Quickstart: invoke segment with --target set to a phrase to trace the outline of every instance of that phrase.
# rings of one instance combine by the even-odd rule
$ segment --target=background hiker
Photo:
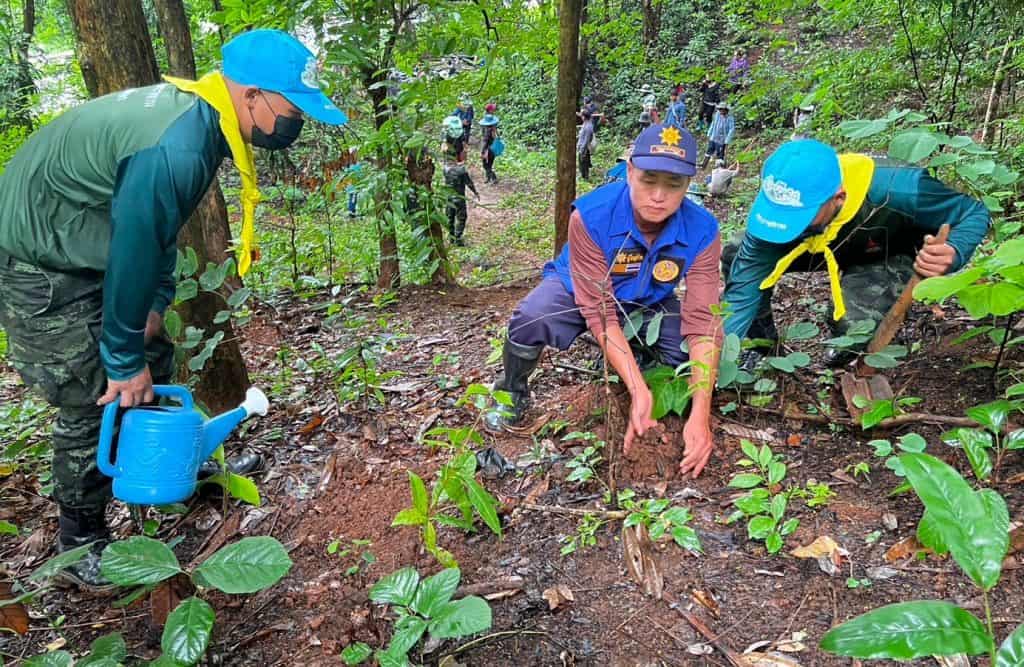
[[[717,219],[705,209],[683,199],[696,169],[696,142],[690,134],[665,125],[652,125],[637,138],[628,164],[626,181],[607,184],[576,200],[569,224],[569,240],[556,260],[545,265],[543,281],[517,305],[510,321],[503,351],[504,373],[494,385],[511,393],[514,405],[511,418],[493,410],[484,417],[489,428],[496,429],[521,421],[529,398],[528,379],[536,367],[545,346],[566,350],[582,332],[589,330],[598,341],[607,359],[629,392],[632,404],[624,444],[628,453],[635,439],[658,425],[651,417],[652,396],[622,329],[622,318],[637,308],[644,312],[644,331],[656,312],[665,314],[655,346],[644,351],[656,361],[676,366],[688,359],[679,346],[686,340],[691,358],[698,362],[689,381],[694,392],[691,412],[684,429],[685,454],[679,470],[684,474],[699,475],[711,453],[710,405],[722,325],[710,308],[718,302],[720,242]],[[675,289],[685,279],[686,289],[682,302],[676,298]]]
[[[763,165],[761,189],[748,216],[748,226],[741,240],[728,245],[722,259],[728,275],[725,296],[731,311],[724,330],[742,337],[778,339],[771,311],[772,287],[785,272],[828,270],[832,292],[834,332],[841,336],[854,321],[871,320],[876,326],[896,300],[915,270],[925,277],[942,275],[962,268],[986,233],[991,219],[984,203],[950,188],[930,175],[926,169],[860,154],[837,155],[831,146],[806,138],[781,145]],[[944,223],[952,227],[947,243],[936,243],[933,236]],[[831,365],[841,365],[849,356],[830,349],[825,358]]]
[[[711,79],[710,75],[706,75],[699,88],[700,98],[699,124],[698,128],[702,129],[709,126],[712,121],[717,106],[721,98],[721,93],[719,83]]]
[[[304,113],[327,124],[342,124],[348,119],[318,88],[315,56],[288,33],[256,29],[241,35],[223,46],[223,73],[213,72],[196,82],[169,78],[166,83],[109,94],[71,109],[35,132],[0,173],[0,202],[6,214],[0,220],[0,324],[7,333],[10,359],[24,381],[60,411],[53,429],[53,497],[59,506],[59,550],[95,543],[91,554],[61,575],[84,587],[103,587],[108,584],[99,571],[99,553],[109,536],[104,516],[112,481],[97,470],[96,455],[103,405],[116,400],[125,408],[153,401],[153,384],[171,381],[174,347],[163,331],[163,314],[174,298],[177,234],[209,188],[223,159],[230,156],[241,176],[243,220],[239,272],[247,271],[253,246],[253,215],[259,197],[251,145],[273,150],[285,148],[299,138]]]
[[[497,177],[493,169],[493,167],[496,157],[493,147],[495,141],[499,136],[499,128],[500,120],[494,113],[496,110],[496,105],[492,103],[487,105],[485,115],[481,122],[483,137],[481,154],[482,162],[486,177],[484,182],[491,183],[497,183]]]
[[[642,113],[648,114],[650,124],[659,123],[660,117],[657,106],[657,98],[650,84],[643,84],[641,88],[641,99]]]
[[[472,126],[475,115],[474,107],[471,99],[468,93],[463,93],[460,97],[453,115],[457,116],[460,119],[463,131],[462,136],[463,143],[468,145],[470,141]]]
[[[581,177],[585,180],[589,180],[590,176],[590,170],[592,165],[591,158],[592,151],[595,143],[594,128],[592,117],[589,111],[582,111],[583,122],[579,131],[577,145],[577,153]]]
[[[465,165],[464,161],[458,161],[454,163],[445,163],[443,170],[445,185],[453,190],[453,194],[449,195],[446,206],[449,231],[454,244],[461,247],[465,245],[463,238],[468,216],[466,197],[467,186],[479,199],[479,195]]]
[[[735,131],[735,122],[727,103],[720,102],[717,107],[717,111],[707,133],[709,141],[701,168],[706,168],[710,159],[714,157],[724,162],[726,158],[726,150],[733,138]]]
[[[666,115],[665,124],[675,127],[680,130],[685,129],[686,113],[686,105],[683,96],[683,90],[682,85],[677,85],[671,89],[670,96],[670,103]]]

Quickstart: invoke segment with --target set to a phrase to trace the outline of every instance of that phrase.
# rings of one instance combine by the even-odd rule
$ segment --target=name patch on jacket
[[[646,249],[632,249],[622,250],[617,253],[611,267],[610,275],[630,275],[638,273],[646,256]]]

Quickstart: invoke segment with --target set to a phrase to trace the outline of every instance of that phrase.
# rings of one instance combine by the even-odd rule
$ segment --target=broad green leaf
[[[735,362],[738,358],[741,350],[741,342],[736,333],[730,333],[724,337],[721,357]]]
[[[1006,315],[1024,309],[1024,287],[1006,282],[991,283],[971,285],[962,289],[957,293],[957,297],[961,304],[973,319],[981,319],[991,314],[999,316]]]
[[[671,531],[672,536],[677,545],[688,550],[699,553],[703,552],[702,546],[699,538],[694,529],[688,526],[675,526]]]
[[[391,526],[421,525],[425,522],[426,517],[414,508],[407,508],[398,513],[392,522]]]
[[[919,542],[924,546],[930,549],[938,555],[945,555],[949,550],[943,541],[941,533],[941,527],[937,526],[928,511],[926,510],[920,519],[916,535]]]
[[[227,299],[227,303],[231,308],[236,309],[240,307],[251,295],[251,289],[244,287],[233,292]]]
[[[785,331],[783,338],[788,341],[794,341],[809,340],[814,338],[819,334],[820,330],[814,323],[808,322],[799,322],[788,327]]]
[[[52,651],[34,656],[24,661],[24,667],[71,667],[75,662],[71,654],[62,650],[57,651]]]
[[[962,159],[961,155],[954,153],[939,153],[932,158],[928,163],[928,167],[935,169],[955,163]]]
[[[218,551],[197,568],[194,574],[203,585],[211,586],[230,594],[251,593],[265,589],[277,583],[291,568],[292,562],[283,546],[274,538],[266,536],[247,537]]]
[[[767,551],[774,554],[781,550],[783,543],[782,535],[776,531],[772,531],[765,539],[765,546]]]
[[[795,368],[792,362],[786,357],[771,356],[766,358],[767,363],[772,367],[776,369],[787,373],[791,373],[795,371]]]
[[[779,493],[772,498],[770,505],[770,514],[776,522],[780,521],[785,512],[787,504],[787,497],[784,493]]]
[[[927,444],[926,440],[918,434],[914,433],[909,433],[899,437],[899,447],[903,452],[920,453],[925,451]]]
[[[52,558],[47,561],[30,575],[29,582],[38,582],[49,578],[66,568],[77,563],[88,553],[92,547],[91,543],[71,549]]]
[[[728,484],[729,487],[736,488],[746,489],[755,487],[763,483],[763,478],[759,475],[748,473],[742,473],[733,477]]]
[[[628,314],[624,323],[623,329],[627,342],[638,336],[643,324],[644,314],[642,308],[637,308]]]
[[[1017,627],[1003,642],[997,651],[994,667],[1021,667],[1024,663],[1024,624]]]
[[[226,272],[220,269],[222,268],[212,263],[207,263],[207,268],[199,278],[199,284],[202,289],[206,291],[214,291],[220,288],[226,277]]]
[[[1007,435],[1004,441],[1004,447],[1008,450],[1015,450],[1024,449],[1024,429],[1019,429],[1011,432]]]
[[[768,467],[768,483],[772,485],[780,483],[784,479],[787,470],[787,466],[781,462],[777,461],[772,461]]]
[[[127,649],[122,634],[115,632],[99,637],[91,643],[89,655],[76,662],[77,667],[99,667],[104,661],[115,664],[124,662],[127,655]]]
[[[768,445],[763,445],[758,449],[757,462],[761,467],[766,467],[773,461],[773,455]]]
[[[168,546],[157,540],[142,536],[136,536],[122,541],[112,542],[103,550],[101,562],[101,572],[109,581],[122,586],[133,586],[157,583],[173,576],[181,571],[177,558]]]
[[[671,524],[680,525],[687,523],[691,520],[692,516],[689,510],[684,507],[674,507],[665,511],[661,518],[665,521]]]
[[[776,522],[771,516],[758,516],[751,519],[747,526],[748,530],[748,537],[752,539],[764,540],[775,528]]]
[[[1000,399],[988,403],[971,407],[966,410],[967,416],[995,434],[1001,433],[1006,423],[1007,418],[1012,409],[1010,402],[1004,399]]]
[[[372,655],[373,651],[371,647],[362,642],[356,642],[347,646],[342,650],[341,657],[344,663],[349,666],[358,665],[367,660]]]
[[[224,309],[226,310],[221,310],[216,313],[213,319],[213,324],[221,324],[229,320],[232,314],[230,310]]]
[[[880,133],[886,130],[888,126],[888,122],[883,119],[875,119],[873,120],[860,120],[846,121],[840,124],[839,129],[848,139],[861,139],[870,137]]]
[[[645,340],[646,344],[651,347],[655,346],[659,338],[664,313],[659,311],[651,318],[647,325]]]
[[[410,567],[406,567],[387,575],[380,580],[370,589],[369,596],[372,601],[384,604],[392,604],[404,606],[410,606],[420,579],[416,570]]]
[[[784,523],[780,531],[781,536],[786,536],[792,533],[796,530],[800,523],[799,519],[795,518],[791,518]]]
[[[176,287],[175,299],[175,303],[179,303],[190,300],[196,297],[198,293],[198,283],[193,279],[189,278],[178,283]]]
[[[496,508],[497,504],[493,496],[474,479],[466,479],[466,487],[469,498],[478,513],[486,525],[497,535],[501,536],[502,532],[500,520],[497,514]]]
[[[953,655],[959,653],[978,655],[991,651],[993,641],[981,621],[968,612],[950,603],[939,601],[915,601],[884,606],[857,617],[829,631],[821,640],[820,648],[831,653],[863,659],[886,659],[907,660],[935,655]]]
[[[985,269],[981,267],[974,267],[951,275],[928,278],[922,281],[914,288],[913,295],[916,300],[928,302],[940,302],[974,283],[985,274]]]
[[[749,459],[757,461],[758,457],[758,448],[754,444],[747,440],[741,440],[740,445],[743,452]]]
[[[868,445],[874,448],[874,456],[882,458],[887,457],[891,455],[894,450],[890,441],[882,439],[876,439],[868,442]]]
[[[861,417],[862,430],[866,430],[872,428],[884,420],[894,415],[894,410],[891,400],[879,399],[872,402],[870,409],[865,412]]]
[[[474,596],[470,596],[447,604],[430,624],[429,631],[431,636],[438,639],[463,637],[489,629],[492,624],[492,613],[488,604],[484,599]]]
[[[396,655],[391,653],[390,651],[382,651],[378,650],[374,655],[376,661],[379,667],[406,667],[410,664],[405,654]]]
[[[794,368],[803,368],[810,364],[811,360],[810,356],[806,352],[791,352],[786,358]]]
[[[395,625],[395,629],[388,647],[388,652],[394,655],[404,655],[417,644],[427,628],[427,621],[415,615],[408,615],[400,618]]]
[[[185,665],[195,665],[205,653],[209,643],[215,618],[214,610],[208,603],[196,597],[190,597],[180,603],[168,616],[161,640],[161,647],[164,654]]]
[[[939,140],[933,133],[926,130],[915,129],[895,136],[889,146],[889,157],[912,163],[917,163],[929,157],[939,146]]]
[[[960,440],[962,446],[974,473],[979,482],[988,479],[993,470],[993,463],[987,451],[986,443],[991,446],[991,440],[989,434],[979,432],[973,429],[961,429],[966,433],[973,434]]]
[[[203,483],[215,484],[228,491],[230,496],[257,507],[261,506],[261,497],[257,485],[252,480],[247,477],[227,471],[227,475],[219,473],[203,480]]]
[[[724,388],[728,387],[737,379],[739,372],[739,366],[735,361],[722,358],[720,361],[716,383],[719,388]]]
[[[884,369],[894,368],[898,366],[900,362],[897,358],[884,353],[883,352],[867,354],[864,358],[864,362],[873,368]]]
[[[429,497],[423,480],[412,471],[408,471],[408,476],[413,506],[422,516],[429,516]]]
[[[438,614],[444,606],[448,603],[458,587],[461,575],[459,568],[447,568],[434,575],[423,580],[417,590],[411,606],[413,610],[423,616],[430,618]]]
[[[942,541],[949,549],[952,556],[970,578],[981,588],[988,591],[998,582],[1001,572],[1002,561],[1008,550],[1008,531],[999,529],[993,513],[986,503],[955,470],[943,462],[927,454],[906,453],[900,456],[908,481],[914,488],[938,529]]]
[[[164,319],[164,325],[168,334],[172,339],[176,339],[181,334],[182,328],[182,320],[179,314],[174,309],[168,309],[165,314]]]

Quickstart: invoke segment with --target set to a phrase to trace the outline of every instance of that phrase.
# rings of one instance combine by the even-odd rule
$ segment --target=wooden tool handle
[[[877,352],[889,345],[905,319],[906,312],[913,300],[913,290],[923,278],[915,272],[908,282],[897,300],[883,318],[867,348],[868,354]],[[940,228],[932,243],[946,243],[950,230],[950,224],[943,224]]]

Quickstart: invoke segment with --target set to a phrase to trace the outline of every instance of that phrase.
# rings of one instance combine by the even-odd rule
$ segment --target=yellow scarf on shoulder
[[[806,252],[823,254],[825,258],[834,306],[833,318],[838,321],[844,316],[846,311],[840,284],[840,275],[837,261],[829,245],[837,236],[842,227],[854,217],[861,207],[865,199],[873,177],[874,162],[870,157],[860,154],[841,154],[839,158],[842,176],[842,183],[847,195],[845,203],[837,215],[822,233],[806,239],[778,261],[772,273],[760,283],[760,289],[764,290],[776,284],[792,263]]]
[[[255,209],[261,198],[258,188],[252,147],[242,137],[236,113],[223,75],[219,72],[211,72],[197,81],[165,76],[164,79],[179,89],[196,95],[212,106],[219,113],[219,125],[223,135],[231,151],[233,161],[241,176],[242,188],[241,198],[242,212],[242,229],[237,251],[238,273],[240,277],[247,273],[258,250],[255,244],[255,230],[254,225]]]

